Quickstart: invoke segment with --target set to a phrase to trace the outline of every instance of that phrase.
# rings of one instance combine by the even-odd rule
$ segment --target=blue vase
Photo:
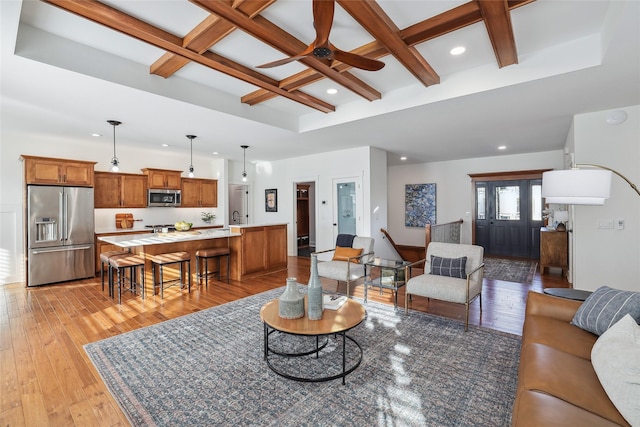
[[[311,272],[308,285],[307,298],[307,302],[308,306],[307,311],[307,315],[310,320],[319,320],[322,318],[323,308],[323,300],[322,287],[318,273],[317,264],[317,255],[313,254],[311,256]]]

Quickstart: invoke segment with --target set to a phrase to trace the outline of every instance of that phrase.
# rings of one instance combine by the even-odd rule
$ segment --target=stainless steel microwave
[[[172,189],[148,189],[148,207],[179,207],[181,204],[181,191]]]

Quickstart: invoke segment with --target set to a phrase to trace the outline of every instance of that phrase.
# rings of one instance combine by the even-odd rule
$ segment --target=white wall
[[[23,163],[19,159],[21,154],[90,161],[97,161],[95,170],[108,171],[113,153],[112,139],[103,137],[100,141],[88,137],[86,141],[66,141],[44,138],[38,141],[28,140],[19,140],[3,133],[0,148],[0,195],[0,284],[24,281],[24,246],[23,203],[24,179]],[[144,224],[171,224],[183,219],[196,225],[204,225],[200,218],[200,211],[214,212],[217,216],[214,222],[220,224],[224,223],[226,185],[224,160],[194,156],[193,162],[197,178],[218,179],[218,192],[219,208],[180,208],[114,209],[98,209],[95,214],[96,230],[101,231],[108,231],[115,228],[114,213],[121,212],[133,213],[135,218],[141,218],[145,221],[134,223],[136,229],[142,229]],[[142,173],[141,169],[145,167],[187,171],[190,163],[189,151],[185,149],[185,154],[174,151],[129,148],[126,144],[126,140],[117,138],[117,154],[120,161],[121,173]]]
[[[640,291],[640,197],[620,178],[614,175],[612,179],[611,194],[604,206],[574,206],[573,239],[574,260],[573,283],[575,288],[593,290],[604,284],[619,289]],[[609,167],[621,173],[637,185],[640,184],[640,105],[620,108],[628,113],[627,121],[619,125],[608,125],[605,119],[610,110],[574,116],[574,140],[570,142],[575,149],[575,162],[597,164]],[[598,223],[604,221],[613,221],[624,218],[625,223],[624,230],[598,228]]]
[[[559,150],[537,153],[480,158],[389,167],[388,180],[389,227],[388,231],[397,244],[424,246],[424,228],[406,227],[404,215],[405,197],[405,184],[436,183],[436,223],[446,223],[463,218],[461,241],[465,243],[471,243],[471,218],[473,195],[470,174],[492,172],[562,168],[563,153]]]
[[[370,167],[371,149],[367,147],[357,148],[289,159],[273,162],[263,162],[255,165],[255,169],[252,175],[253,197],[255,207],[253,223],[288,223],[288,253],[293,256],[297,251],[297,245],[293,239],[295,222],[295,182],[316,182],[316,250],[323,250],[335,247],[333,232],[333,178],[360,177],[363,185],[361,190],[364,197],[364,213],[360,227],[368,235],[371,228],[369,216],[371,200],[370,177]],[[264,189],[278,189],[278,212],[264,212]]]

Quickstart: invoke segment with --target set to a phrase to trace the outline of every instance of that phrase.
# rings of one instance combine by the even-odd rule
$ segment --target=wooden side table
[[[558,231],[542,227],[540,231],[540,274],[544,274],[545,267],[554,267],[562,269],[562,275],[566,277],[568,273],[568,232]]]

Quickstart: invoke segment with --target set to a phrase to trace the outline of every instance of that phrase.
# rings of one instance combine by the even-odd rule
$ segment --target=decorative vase
[[[318,273],[317,264],[317,255],[313,254],[311,256],[311,273],[308,285],[307,296],[307,315],[310,320],[319,320],[322,318],[323,308],[324,310],[323,303],[322,287]]]
[[[296,279],[295,277],[290,277],[286,279],[286,287],[284,292],[279,298],[279,316],[288,319],[296,319],[304,316],[304,294],[298,290]]]

